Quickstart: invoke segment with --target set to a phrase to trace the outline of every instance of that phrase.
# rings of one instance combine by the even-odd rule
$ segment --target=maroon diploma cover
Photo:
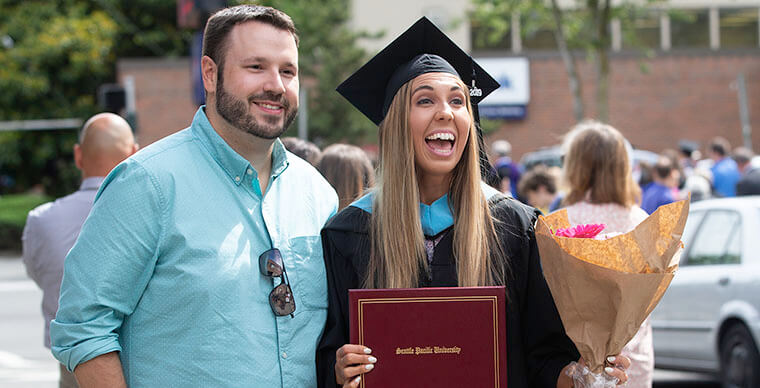
[[[365,289],[349,291],[350,307],[350,343],[367,346],[378,359],[375,369],[363,375],[360,387],[365,388],[394,387],[507,387],[506,350],[505,287],[454,287],[448,288],[390,289]]]

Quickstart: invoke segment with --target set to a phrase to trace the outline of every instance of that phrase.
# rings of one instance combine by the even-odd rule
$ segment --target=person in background
[[[641,208],[649,214],[651,214],[660,206],[674,202],[677,198],[674,194],[674,190],[677,186],[680,178],[678,173],[678,169],[674,167],[672,160],[666,156],[661,156],[653,167],[652,172],[653,182],[646,186],[643,191],[641,204]]]
[[[643,161],[639,163],[639,178],[637,183],[642,190],[652,183],[654,181],[653,177],[654,171],[653,173],[654,166],[648,162]]]
[[[676,186],[672,189],[674,198],[681,198],[680,190],[683,186],[686,178],[686,174],[681,164],[680,153],[674,149],[669,148],[662,150],[661,155],[667,157],[671,162],[671,164],[676,171],[679,178]]]
[[[712,198],[712,174],[709,168],[700,167],[698,166],[693,169],[690,174],[685,180],[680,199],[685,199],[690,198],[691,203]]]
[[[707,154],[714,163],[711,169],[713,177],[713,188],[715,196],[724,197],[733,197],[736,193],[736,185],[740,178],[740,173],[736,163],[732,158],[728,157],[731,150],[729,142],[725,138],[719,137],[715,137],[710,143]]]
[[[317,168],[337,192],[339,200],[339,209],[343,209],[355,200],[369,188],[374,185],[375,176],[371,161],[367,155],[361,148],[347,144],[334,144],[329,146],[323,151],[322,156]]]
[[[82,182],[78,191],[56,200],[41,205],[29,212],[22,236],[22,257],[27,273],[43,291],[42,312],[44,319],[44,347],[51,348],[49,330],[50,322],[56,315],[64,266],[64,259],[78,237],[80,230],[92,207],[97,191],[108,173],[119,163],[137,151],[138,147],[135,141],[131,127],[122,117],[111,113],[100,113],[87,120],[83,126],[79,135],[78,143],[74,147],[74,158],[76,166],[82,173]],[[60,388],[78,387],[73,374],[67,370],[63,364],[60,364]]]
[[[299,100],[298,36],[291,18],[277,9],[255,5],[242,5],[219,10],[206,23],[201,64],[207,104],[196,111],[190,127],[157,141],[115,167],[104,182],[92,210],[66,260],[58,313],[50,328],[53,355],[75,374],[81,388],[170,387],[311,387],[316,382],[315,353],[327,314],[327,290],[320,231],[325,222],[337,212],[338,200],[334,190],[314,167],[286,150],[278,138],[296,118]]]
[[[736,196],[755,195],[760,195],[760,166],[756,166],[752,164],[753,155],[752,151],[744,147],[737,147],[733,152],[732,157],[736,163],[741,175],[741,176],[736,186]]]
[[[500,181],[499,190],[504,194],[517,198],[518,194],[517,186],[522,174],[522,167],[511,159],[511,152],[512,148],[510,143],[506,140],[497,140],[492,143],[491,148],[493,154],[496,159],[493,166],[497,173]]]
[[[601,223],[606,226],[602,233],[627,233],[647,217],[647,213],[636,205],[641,191],[631,175],[630,155],[626,148],[626,141],[619,131],[611,126],[595,121],[584,121],[575,126],[566,136],[563,143],[564,155],[564,175],[565,185],[568,191],[563,201],[570,223],[574,226],[580,224]],[[631,365],[627,370],[628,377],[627,388],[651,388],[654,368],[654,358],[651,323],[646,319],[634,337],[623,349],[621,353],[631,359]]]
[[[524,201],[529,205],[538,209],[544,214],[548,214],[548,210],[557,195],[557,176],[551,172],[548,168],[542,165],[538,165],[522,175],[518,187],[519,198]]]
[[[314,143],[295,137],[283,137],[281,140],[286,149],[300,158],[305,160],[315,167],[318,165],[322,155],[322,151]]]
[[[699,150],[699,144],[693,141],[687,140],[681,140],[678,142],[679,160],[679,165],[687,178],[696,166],[696,161],[701,158],[701,153]]]

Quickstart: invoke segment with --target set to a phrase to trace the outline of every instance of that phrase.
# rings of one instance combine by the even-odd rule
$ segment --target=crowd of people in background
[[[677,149],[664,149],[651,160],[638,160],[634,157],[629,158],[635,180],[641,191],[638,203],[649,215],[660,206],[687,198],[694,202],[706,199],[752,195],[760,195],[760,157],[747,148],[739,147],[732,149],[730,144],[724,137],[715,137],[707,144],[703,153],[696,142],[680,141]],[[555,165],[566,161],[550,161],[534,164],[527,169],[510,157],[511,146],[505,139],[492,142],[491,150],[494,167],[501,180],[499,190],[506,194],[511,195],[525,203],[539,209],[546,214],[568,205],[563,199],[571,188],[561,167]],[[632,153],[633,149],[629,143],[627,152]]]

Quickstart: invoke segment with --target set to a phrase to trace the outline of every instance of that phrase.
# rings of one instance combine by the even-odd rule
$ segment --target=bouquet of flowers
[[[658,303],[669,285],[677,268],[683,246],[680,240],[688,214],[689,202],[685,200],[661,207],[629,233],[591,238],[604,229],[604,225],[581,225],[571,228],[565,210],[538,219],[536,233],[544,274],[566,331],[577,347],[587,366],[576,365],[573,376],[576,387],[597,388],[614,386],[617,381],[602,373],[607,356],[618,354],[633,337],[642,323]]]

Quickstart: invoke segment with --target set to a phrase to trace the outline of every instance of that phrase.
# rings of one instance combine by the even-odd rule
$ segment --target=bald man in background
[[[44,333],[44,345],[50,349],[49,326],[57,311],[59,295],[64,265],[64,259],[78,237],[81,228],[92,207],[96,193],[108,173],[119,163],[137,151],[138,146],[135,142],[131,128],[127,122],[119,116],[111,113],[102,113],[94,116],[85,122],[79,136],[78,143],[74,147],[74,158],[77,168],[82,171],[83,180],[78,191],[52,202],[45,203],[29,212],[22,237],[23,249],[23,260],[28,274],[43,291],[42,310],[45,322]],[[73,374],[61,365],[60,388],[78,387]]]

